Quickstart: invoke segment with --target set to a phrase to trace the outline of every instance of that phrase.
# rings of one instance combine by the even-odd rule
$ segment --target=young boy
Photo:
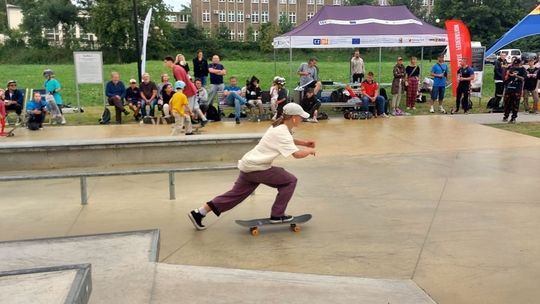
[[[305,92],[304,96],[300,103],[300,104],[304,111],[311,115],[310,116],[309,118],[305,119],[305,121],[309,122],[318,123],[318,122],[317,118],[319,109],[321,105],[321,102],[319,102],[314,94],[314,92],[313,88],[308,88]]]
[[[130,86],[126,89],[126,92],[125,97],[128,102],[129,106],[129,108],[133,111],[135,120],[139,121],[141,117],[140,111],[141,107],[141,98],[140,96],[141,92],[137,85],[137,81],[134,79],[130,79],[129,84],[130,82]]]
[[[278,95],[276,103],[277,105],[275,118],[278,119],[282,116],[283,112],[283,108],[287,103],[287,97],[288,93],[286,89],[284,88],[285,82],[285,78],[280,77],[276,80],[277,92],[278,90]]]
[[[54,103],[50,105],[51,114],[54,114],[54,118],[58,119],[61,124],[64,125],[66,121],[62,111],[62,102],[63,104],[62,98],[60,94],[61,88],[60,82],[54,78],[54,72],[49,69],[44,69],[43,75],[45,78],[44,86],[48,95],[49,93],[54,99]]]
[[[185,123],[186,125],[185,135],[193,135],[191,119],[192,112],[189,106],[188,100],[186,96],[183,92],[185,85],[184,81],[176,81],[175,86],[176,92],[173,96],[169,102],[172,114],[175,118],[175,122],[171,136],[177,135],[181,133]],[[184,110],[187,109],[187,111]]]
[[[40,92],[34,91],[32,100],[28,101],[26,109],[29,117],[28,120],[28,129],[33,130],[43,129],[43,123],[47,110],[47,103],[42,98]]]

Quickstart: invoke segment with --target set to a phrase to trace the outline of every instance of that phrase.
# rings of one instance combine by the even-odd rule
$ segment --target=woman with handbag
[[[410,65],[405,68],[405,83],[407,94],[407,98],[406,105],[408,110],[412,109],[415,110],[415,104],[418,93],[419,80],[420,76],[420,69],[417,65],[417,58],[413,56],[410,60]]]

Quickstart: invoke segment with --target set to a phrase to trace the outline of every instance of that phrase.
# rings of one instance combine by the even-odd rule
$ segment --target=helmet
[[[47,76],[52,75],[55,73],[50,69],[45,69],[43,72],[43,76]]]
[[[285,78],[281,77],[277,77],[279,78],[276,80],[277,85],[278,84],[284,85],[285,83]]]
[[[184,89],[186,84],[182,81],[176,81],[175,84],[175,89]]]

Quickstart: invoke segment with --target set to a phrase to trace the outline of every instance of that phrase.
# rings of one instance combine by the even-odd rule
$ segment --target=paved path
[[[460,121],[471,122],[481,124],[497,124],[502,123],[503,113],[483,113],[481,114],[470,114],[466,115],[462,114],[451,115],[451,117],[455,119]],[[518,114],[517,122],[540,122],[540,115],[536,114],[525,114],[523,111]]]

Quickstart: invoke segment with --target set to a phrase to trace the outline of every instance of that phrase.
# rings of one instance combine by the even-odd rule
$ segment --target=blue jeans
[[[384,113],[385,100],[384,97],[380,96],[377,96],[375,102],[378,116]],[[368,111],[369,108],[370,100],[367,96],[364,96],[361,98],[362,102],[361,110],[364,111]]]
[[[153,117],[154,116],[155,108],[158,103],[158,101],[157,99],[153,99],[150,104],[150,109],[149,116]],[[141,100],[141,108],[140,110],[143,117],[147,116],[146,106],[148,106],[144,100]]]
[[[235,107],[235,118],[239,119],[241,116],[241,106],[245,104],[246,104],[246,99],[241,96],[236,92],[232,91],[227,95],[226,100],[227,104]]]
[[[201,80],[201,82],[202,86],[205,87],[207,82],[207,76],[202,76],[197,78]]]

